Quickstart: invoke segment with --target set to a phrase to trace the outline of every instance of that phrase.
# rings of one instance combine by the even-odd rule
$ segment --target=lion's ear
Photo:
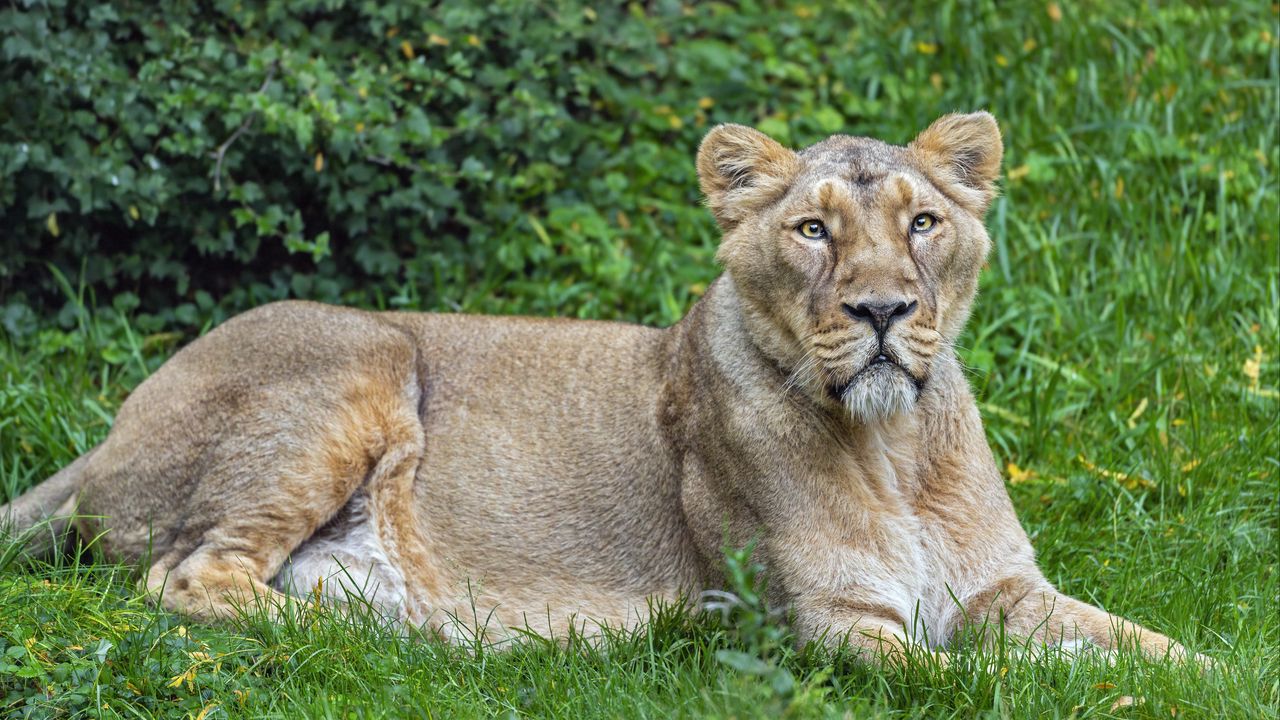
[[[712,129],[703,140],[698,150],[697,165],[701,188],[718,223],[727,231],[758,209],[760,205],[784,192],[799,169],[799,161],[795,153],[755,129],[740,125],[722,124]]]
[[[949,114],[938,119],[922,132],[907,146],[917,156],[924,169],[935,183],[946,186],[956,192],[957,199],[980,216],[984,214],[997,193],[996,181],[999,175],[1003,152],[1001,133],[994,117],[985,111],[966,114]]]

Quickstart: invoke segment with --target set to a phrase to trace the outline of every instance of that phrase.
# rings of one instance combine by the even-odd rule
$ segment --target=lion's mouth
[[[833,399],[837,401],[842,401],[850,387],[856,383],[865,380],[875,380],[871,375],[876,374],[886,375],[892,373],[900,372],[914,384],[918,393],[923,390],[924,379],[913,374],[901,363],[888,353],[881,352],[846,380],[829,386],[828,391]]]

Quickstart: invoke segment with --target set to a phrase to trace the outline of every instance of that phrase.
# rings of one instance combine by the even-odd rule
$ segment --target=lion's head
[[[991,244],[982,219],[994,195],[1003,151],[999,129],[990,113],[945,115],[904,148],[868,138],[837,135],[795,153],[755,129],[725,124],[712,129],[699,148],[697,164],[702,188],[724,234],[718,256],[736,287],[746,324],[754,342],[790,377],[788,382],[820,403],[841,404],[857,421],[874,421],[911,409],[929,380],[932,361],[959,335],[974,299],[978,273]]]

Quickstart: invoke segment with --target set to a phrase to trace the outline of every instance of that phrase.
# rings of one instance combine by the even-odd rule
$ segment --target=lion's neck
[[[727,350],[731,349],[760,358],[762,365],[785,378],[790,377],[804,357],[795,350],[800,339],[784,329],[784,324],[774,317],[775,309],[762,305],[738,288],[731,277],[725,274],[716,281],[705,299],[716,321],[710,329],[719,335],[720,346]]]

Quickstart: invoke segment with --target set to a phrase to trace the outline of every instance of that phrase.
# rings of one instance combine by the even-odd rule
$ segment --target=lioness
[[[722,125],[709,132],[696,156],[701,187],[724,235],[717,257],[726,270],[679,324],[664,330],[607,322],[359,311],[303,302],[274,303],[240,315],[184,348],[132,393],[105,441],[1,511],[22,530],[46,518],[67,518],[113,559],[151,562],[145,581],[165,608],[209,619],[229,616],[245,600],[322,591],[338,602],[357,589],[403,620],[450,636],[464,619],[490,619],[490,632],[519,627],[560,635],[574,622],[634,625],[645,620],[648,598],[686,598],[718,584],[723,545],[758,538],[756,556],[766,564],[771,604],[790,608],[801,637],[850,642],[863,653],[893,655],[914,643],[941,646],[969,619],[1048,643],[1116,648],[1126,638],[1152,657],[1186,656],[1178,643],[1057,592],[1040,573],[994,462],[953,344],[964,325],[990,243],[982,219],[996,191],[1003,142],[992,115],[983,112],[944,116],[904,147],[839,134],[796,153],[748,126]]]

